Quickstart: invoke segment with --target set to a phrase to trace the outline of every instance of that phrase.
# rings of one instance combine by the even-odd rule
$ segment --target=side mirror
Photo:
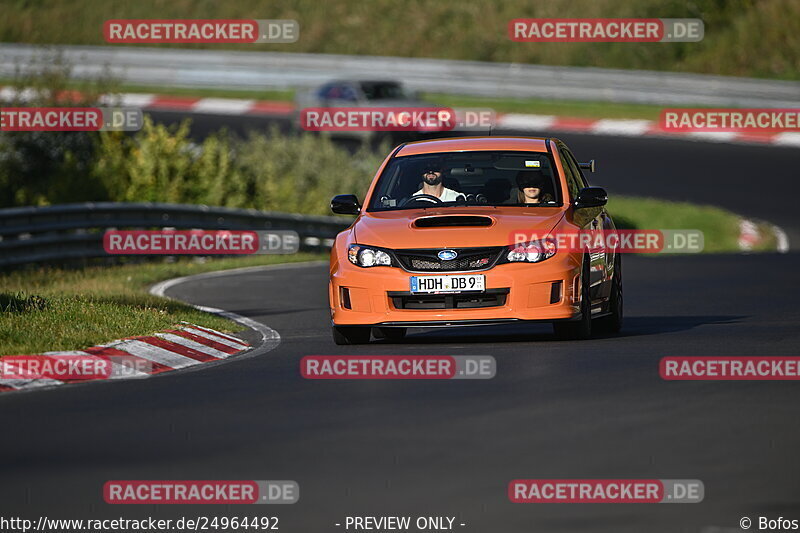
[[[602,187],[587,187],[580,190],[573,203],[574,207],[577,208],[598,207],[606,205],[608,199],[607,192]]]
[[[584,170],[587,170],[593,173],[595,172],[595,160],[593,159],[587,162],[579,163],[579,167]]]
[[[330,206],[333,213],[339,214],[358,215],[361,207],[356,196],[351,194],[344,195],[338,195],[332,198]]]

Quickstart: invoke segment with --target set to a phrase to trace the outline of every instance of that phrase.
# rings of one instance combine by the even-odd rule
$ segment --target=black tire
[[[558,339],[565,340],[577,340],[588,339],[591,335],[592,326],[591,311],[590,286],[589,282],[590,278],[589,263],[588,258],[584,261],[581,277],[581,298],[580,302],[581,314],[581,319],[574,321],[562,321],[553,323],[553,327],[554,333]]]
[[[367,326],[332,326],[332,334],[335,344],[340,345],[351,345],[368,343],[370,339],[371,328]]]
[[[391,342],[398,342],[405,338],[408,329],[404,327],[379,327],[373,329],[373,335],[378,339],[382,339]]]
[[[609,305],[610,314],[596,321],[598,326],[602,329],[603,332],[614,334],[618,333],[622,330],[624,316],[623,293],[623,282],[621,260],[621,254],[617,251],[615,259],[615,263]]]

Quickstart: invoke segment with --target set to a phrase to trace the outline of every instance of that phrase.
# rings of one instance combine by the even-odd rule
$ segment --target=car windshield
[[[389,82],[361,82],[361,88],[367,100],[401,100],[411,98],[400,83]]]
[[[554,176],[552,159],[548,153],[532,152],[480,151],[476,152],[452,152],[399,157],[393,159],[381,175],[371,198],[368,210],[373,211],[471,205],[498,206],[561,206],[561,195]]]

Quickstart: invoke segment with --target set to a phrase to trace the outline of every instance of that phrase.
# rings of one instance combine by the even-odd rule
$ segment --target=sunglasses
[[[425,171],[425,174],[436,173],[442,173],[442,170],[439,168],[433,168]]]

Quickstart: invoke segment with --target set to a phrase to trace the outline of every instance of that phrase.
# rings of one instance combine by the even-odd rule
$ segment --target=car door
[[[607,230],[610,220],[604,207],[595,207],[576,210],[575,221],[581,226],[582,230],[591,236],[589,249],[591,297],[595,301],[607,298],[610,292],[609,251],[606,246],[603,233]],[[578,192],[589,185],[573,155],[565,145],[559,144],[559,150],[562,161],[562,165],[565,169],[570,195],[573,201]],[[613,266],[613,255],[610,260]]]

